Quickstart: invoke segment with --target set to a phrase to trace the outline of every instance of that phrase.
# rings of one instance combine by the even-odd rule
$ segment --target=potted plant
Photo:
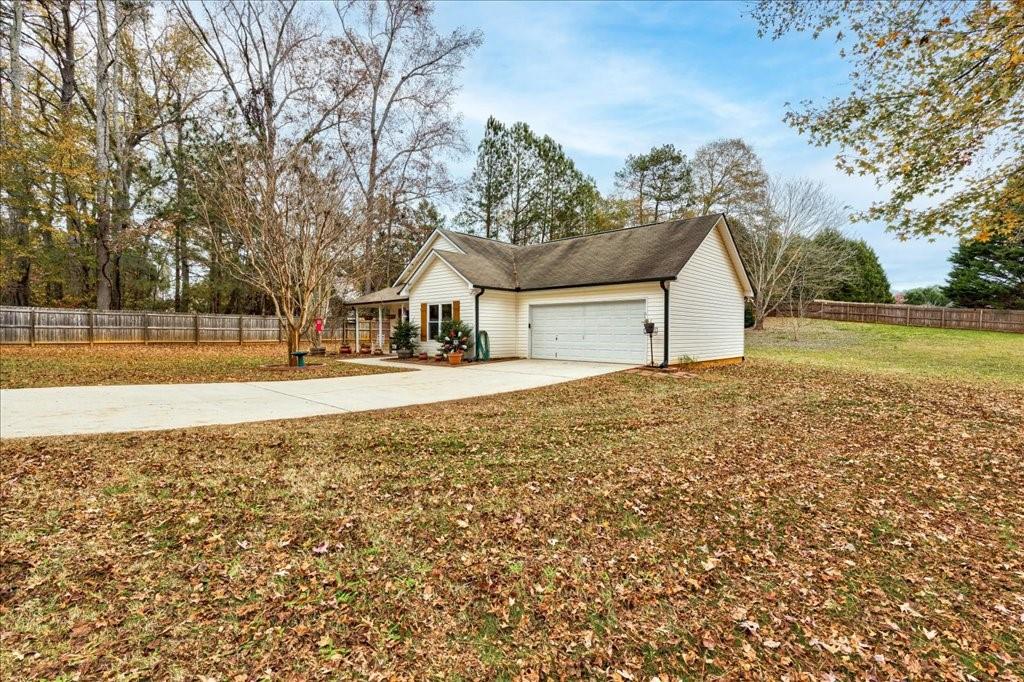
[[[399,358],[407,359],[412,357],[417,345],[417,339],[419,332],[419,326],[408,321],[399,321],[394,325],[391,337],[391,342],[396,349],[396,352]]]
[[[450,365],[457,365],[461,363],[465,351],[469,349],[470,343],[470,327],[459,320],[451,320],[442,323],[441,333],[437,340],[441,345],[441,350],[448,359]]]

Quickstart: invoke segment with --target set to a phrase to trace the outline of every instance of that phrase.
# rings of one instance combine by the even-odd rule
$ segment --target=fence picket
[[[206,343],[283,343],[283,329],[276,317],[248,315],[213,315],[156,311],[103,311],[79,309],[36,308],[9,306],[0,306],[0,344],[44,345],[48,344],[175,343],[201,344]],[[359,343],[354,339],[353,328],[344,316],[335,316],[325,320],[323,342],[370,345],[377,332],[367,327],[361,328]],[[390,333],[390,321],[385,320],[385,333]]]
[[[938,328],[980,330],[1024,333],[1024,310],[975,309],[971,308],[950,308],[901,304],[880,304],[816,300],[806,307],[805,315],[810,318],[844,321],[855,321]],[[796,316],[800,312],[794,307],[781,307],[775,314],[779,316]]]

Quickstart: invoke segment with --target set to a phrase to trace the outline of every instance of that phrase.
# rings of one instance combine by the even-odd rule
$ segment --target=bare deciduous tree
[[[755,293],[753,303],[756,329],[762,329],[766,317],[777,310],[783,303],[805,303],[817,297],[819,293],[835,286],[846,276],[847,268],[841,250],[831,248],[832,240],[820,238],[829,231],[837,231],[844,219],[842,207],[825,189],[822,184],[805,179],[789,180],[773,178],[766,184],[761,201],[746,220],[738,222],[737,241]]]
[[[221,163],[224,205],[217,208],[227,228],[236,235],[244,250],[241,262],[236,275],[266,293],[273,302],[277,315],[288,330],[289,355],[298,348],[299,340],[319,306],[318,292],[326,291],[325,281],[334,276],[343,256],[351,250],[347,172],[343,175],[331,154],[323,145],[323,132],[336,123],[357,87],[346,60],[338,60],[321,34],[322,18],[317,8],[290,0],[268,3],[241,0],[224,3],[178,3],[177,8],[221,74],[225,90],[241,118],[246,137],[231,136],[232,159]]]
[[[368,291],[383,282],[374,281],[374,241],[379,237],[390,243],[394,222],[387,219],[399,208],[454,190],[443,161],[449,153],[465,150],[459,116],[450,108],[458,86],[455,78],[467,56],[482,42],[480,31],[466,32],[459,30],[440,36],[431,22],[432,6],[421,0],[388,0],[384,2],[357,2],[350,0],[334,3],[346,39],[338,45],[355,60],[361,81],[360,100],[349,116],[342,117],[337,128],[339,141],[362,198],[363,241],[363,290]]]
[[[241,260],[223,259],[236,265],[234,275],[264,292],[273,303],[276,314],[286,328],[289,354],[298,350],[300,338],[317,315],[322,315],[332,291],[336,274],[351,252],[357,235],[351,215],[345,173],[327,154],[310,145],[271,178],[266,177],[264,160],[255,145],[247,150],[239,145],[234,156],[221,162],[220,177],[223,195],[216,198],[218,211],[241,246]]]
[[[756,210],[764,201],[764,189],[769,179],[761,160],[751,147],[740,138],[716,140],[701,146],[695,153],[690,165],[692,177],[694,207],[700,216],[714,212],[723,212],[744,220],[747,214]]]

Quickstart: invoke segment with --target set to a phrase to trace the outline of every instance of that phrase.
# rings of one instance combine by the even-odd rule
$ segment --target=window
[[[428,306],[428,339],[434,340],[440,335],[441,325],[442,321],[450,321],[452,318],[452,304],[448,303],[442,304],[432,304]]]

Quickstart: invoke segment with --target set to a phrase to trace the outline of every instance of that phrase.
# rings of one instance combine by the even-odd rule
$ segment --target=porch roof
[[[350,306],[377,305],[388,303],[406,302],[410,299],[406,296],[399,295],[402,287],[398,286],[392,286],[366,294],[347,303]]]

